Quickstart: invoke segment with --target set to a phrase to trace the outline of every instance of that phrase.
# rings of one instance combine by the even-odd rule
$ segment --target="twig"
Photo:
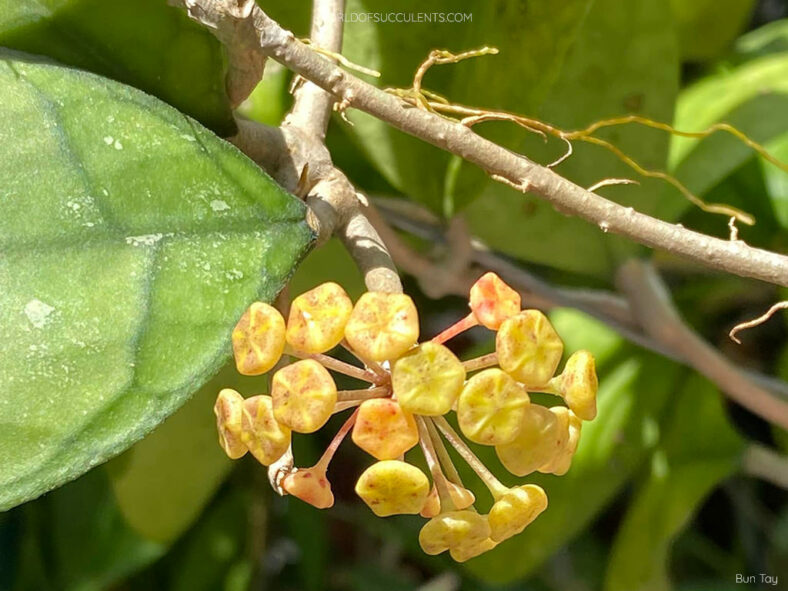
[[[311,82],[307,81],[297,89],[294,95],[294,104],[284,123],[299,127],[307,134],[323,141],[330,118],[334,101],[334,97]],[[310,39],[310,44],[331,53],[339,53],[342,47],[343,29],[343,23],[340,16],[344,10],[344,0],[313,0]]]
[[[742,243],[716,239],[629,209],[592,193],[568,181],[552,171],[483,138],[464,126],[425,110],[404,108],[401,100],[349,74],[296,40],[292,33],[286,31],[259,9],[254,8],[252,17],[259,42],[259,50],[347,103],[401,130],[466,159],[489,173],[505,178],[514,183],[528,182],[529,190],[547,199],[560,211],[581,217],[594,224],[650,247],[663,249],[724,271],[781,285],[788,286],[788,257],[748,246]],[[221,15],[223,9],[217,0],[201,0],[204,10],[216,10]]]
[[[760,478],[788,491],[788,458],[764,446],[757,444],[750,444],[746,450],[742,459],[742,470],[748,475]]]
[[[616,294],[601,290],[555,287],[504,256],[489,250],[478,242],[473,242],[472,262],[478,266],[479,270],[469,269],[466,273],[455,278],[450,294],[466,297],[473,281],[484,272],[492,270],[497,273],[520,292],[528,306],[547,310],[556,307],[570,307],[584,312],[603,322],[631,342],[680,363],[693,367],[693,363],[670,346],[657,340],[650,334],[643,332],[626,299]],[[434,219],[418,206],[410,202],[399,200],[374,199],[374,203],[379,210],[372,218],[381,234],[389,245],[397,263],[403,270],[416,276],[428,278],[436,274],[435,265],[428,259],[409,249],[387,223],[434,243],[439,243],[445,239]],[[748,369],[737,368],[752,382],[788,401],[788,383],[783,381]],[[419,265],[411,264],[419,258]]]
[[[764,314],[752,320],[740,323],[733,327],[729,333],[729,338],[738,344],[741,344],[740,339],[735,336],[738,332],[761,325],[766,322],[779,310],[784,309],[788,309],[788,299],[775,304]]]
[[[697,370],[715,383],[731,398],[758,416],[783,428],[788,428],[788,404],[752,382],[728,360],[685,325],[672,305],[667,290],[653,267],[643,262],[632,260],[622,266],[618,273],[617,282],[620,288],[628,297],[634,314],[646,331],[652,335],[660,342],[672,348],[690,362]]]

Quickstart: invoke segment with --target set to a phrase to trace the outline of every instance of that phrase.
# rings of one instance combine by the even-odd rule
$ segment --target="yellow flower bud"
[[[493,330],[498,330],[502,322],[508,318],[520,312],[521,300],[520,295],[508,285],[495,273],[488,272],[475,282],[470,291],[470,307],[479,324]]]
[[[277,422],[273,414],[273,404],[270,396],[264,395],[259,395],[245,399],[241,439],[258,461],[262,464],[268,466],[281,457],[289,447],[291,438],[291,433],[288,427]]]
[[[419,543],[424,552],[430,555],[435,555],[452,548],[470,548],[482,543],[490,537],[490,527],[486,517],[471,510],[447,511],[429,520],[422,528],[419,535]]]
[[[450,350],[444,346],[430,342],[425,342],[395,361],[392,372],[392,384],[394,393],[403,409],[414,414],[430,416],[437,416],[445,414],[451,409],[462,389],[465,377],[465,370],[462,364]]]
[[[338,345],[344,336],[345,328],[353,308],[352,302],[343,288],[334,282],[327,282],[297,297],[292,301],[287,325],[286,340],[296,350],[311,354],[325,352]]]
[[[563,343],[545,315],[537,310],[526,310],[509,318],[502,323],[496,337],[496,348],[500,367],[527,387],[538,387],[546,385],[553,376],[562,356]]]
[[[476,443],[487,445],[499,445],[511,442],[517,437],[530,401],[527,391],[507,374],[498,368],[492,368],[480,372],[469,379],[459,397],[457,405],[457,416],[460,428],[467,438]]]
[[[285,346],[285,327],[284,320],[277,309],[267,304],[260,302],[255,302],[244,313],[234,329],[232,335],[232,343],[235,361],[238,372],[244,375],[259,375],[267,372],[274,366],[281,357]]]
[[[330,482],[327,480],[325,470],[321,468],[314,467],[307,469],[299,469],[287,475],[282,481],[282,487],[286,492],[319,509],[332,507],[334,503],[334,497],[331,488]]]
[[[517,476],[522,477],[542,467],[553,459],[557,451],[556,445],[560,440],[558,417],[548,409],[536,404],[531,404],[527,408],[519,434],[512,442],[495,447],[497,456],[508,471]]]
[[[314,359],[305,359],[284,367],[274,374],[271,387],[273,402],[274,414],[277,420],[295,431],[303,433],[311,433],[322,427],[330,418],[337,400],[337,391],[335,383],[329,372]]]
[[[547,497],[543,489],[536,485],[529,484],[513,488],[501,496],[493,505],[488,516],[492,540],[499,542],[518,534],[547,508]]]
[[[568,408],[561,406],[556,406],[548,409],[556,418],[556,429],[550,434],[550,445],[553,450],[551,456],[543,465],[538,467],[538,471],[545,473],[552,473],[552,468],[555,462],[559,461],[567,451],[570,434],[570,416],[574,416]]]
[[[241,439],[244,399],[239,393],[231,389],[224,389],[219,392],[214,408],[220,445],[230,459],[237,459],[243,456],[248,450]]]
[[[364,471],[357,482],[355,491],[376,515],[383,517],[398,514],[418,514],[424,505],[429,492],[429,482],[425,474],[418,468],[402,461],[396,460],[384,460],[374,464]]]
[[[587,421],[593,420],[597,413],[596,398],[598,386],[598,380],[595,368],[595,361],[590,352],[581,349],[570,356],[558,381],[561,394],[569,407],[580,419]]]
[[[450,548],[449,552],[452,558],[457,562],[461,563],[478,556],[496,547],[498,543],[490,538],[488,538],[482,541],[472,544],[465,544],[455,547]]]
[[[360,405],[357,418],[352,432],[352,439],[358,446],[379,460],[390,460],[398,458],[418,443],[419,435],[415,420],[411,414],[403,410],[396,401],[386,398],[366,400]]]
[[[363,294],[353,309],[345,330],[345,336],[350,346],[363,357],[376,361],[394,360],[401,356],[417,342],[419,334],[418,316],[416,308],[410,297],[406,295],[375,292],[368,292]]]
[[[581,419],[570,410],[566,413],[568,417],[568,435],[566,443],[560,453],[548,464],[539,469],[544,473],[552,473],[560,476],[565,474],[570,468],[572,459],[577,449],[579,442],[581,433],[582,423]]]

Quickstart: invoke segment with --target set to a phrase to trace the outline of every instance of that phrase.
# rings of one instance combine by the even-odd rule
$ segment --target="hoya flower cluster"
[[[520,295],[491,272],[476,281],[470,292],[470,314],[429,341],[419,343],[418,312],[408,295],[367,292],[354,305],[341,286],[329,282],[293,299],[287,323],[276,309],[264,303],[253,303],[233,330],[232,341],[238,371],[248,376],[271,371],[283,355],[300,359],[275,371],[269,394],[246,398],[231,389],[221,390],[215,406],[220,444],[232,459],[249,452],[264,465],[271,465],[288,451],[292,432],[315,433],[334,413],[354,408],[316,465],[292,470],[280,483],[285,492],[322,509],[332,506],[334,501],[327,475],[328,463],[349,431],[353,442],[377,460],[358,477],[355,491],[376,515],[419,514],[428,519],[418,539],[427,554],[449,553],[459,562],[481,554],[520,532],[548,506],[544,489],[530,483],[507,489],[471,451],[465,440],[493,447],[505,468],[521,478],[536,471],[561,475],[568,470],[579,441],[582,421],[595,418],[597,382],[593,357],[586,350],[571,354],[559,376],[555,374],[563,354],[563,343],[545,315],[536,310],[521,310]],[[443,344],[454,336],[478,324],[497,332],[495,353],[462,362]],[[477,512],[473,493],[464,486],[443,442],[447,441],[472,468],[490,492],[495,502],[487,515]],[[330,370],[369,382],[366,389],[338,391]],[[532,403],[528,393],[536,391],[559,395],[565,403],[550,408]],[[431,476],[404,460],[404,453],[419,445]],[[359,361],[359,365],[348,364],[325,354],[338,345],[346,347]],[[453,411],[462,436],[444,418]]]

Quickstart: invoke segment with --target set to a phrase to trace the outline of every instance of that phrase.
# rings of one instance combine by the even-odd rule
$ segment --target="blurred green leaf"
[[[291,279],[288,285],[291,297],[295,297],[327,281],[332,281],[340,283],[354,301],[358,299],[366,290],[360,271],[341,242],[338,238],[332,238],[323,245],[312,250],[302,262]]]
[[[218,391],[223,388],[233,388],[248,396],[265,393],[267,377],[245,377],[238,374],[234,362],[230,362],[213,378],[197,391],[189,401],[147,437],[106,465],[120,510],[131,527],[141,535],[149,539],[165,543],[173,542],[196,519],[231,469],[233,465],[218,445],[214,416],[212,410]]]
[[[747,25],[751,16],[755,0],[670,0],[677,25],[682,57],[685,61],[705,61],[719,57],[728,49],[739,34]]]
[[[151,563],[164,553],[164,546],[144,539],[128,528],[116,505],[110,486],[103,471],[97,470],[39,500],[10,512],[20,518],[22,526],[18,549],[20,555],[13,590],[20,591],[100,591]]]
[[[276,62],[270,61],[266,65],[264,77],[257,85],[248,98],[238,107],[238,111],[241,115],[270,126],[279,126],[282,121],[291,102],[291,96],[288,92],[290,77],[290,72],[285,68]]]
[[[597,367],[603,367],[612,357],[624,342],[622,337],[602,322],[580,311],[569,308],[556,308],[551,310],[549,316],[552,323],[564,343],[564,350],[566,355],[581,349],[585,349],[591,352],[594,357]]]
[[[664,433],[659,445],[652,455],[650,472],[640,485],[620,527],[612,551],[605,584],[606,591],[663,591],[671,588],[668,572],[669,551],[672,540],[685,526],[708,493],[736,470],[745,444],[726,417],[720,392],[709,382],[694,373],[681,389],[663,428]]]
[[[678,60],[668,6],[660,2],[620,2],[616,0],[595,0],[565,60],[559,77],[537,114],[541,119],[566,129],[580,128],[601,119],[632,113],[666,121],[671,121],[678,80]],[[482,195],[464,211],[472,231],[492,247],[518,258],[585,275],[609,276],[618,260],[637,247],[623,239],[605,234],[599,229],[578,218],[569,218],[557,213],[547,201],[530,196],[524,196],[498,183],[490,182]],[[641,186],[604,188],[603,193],[626,205],[652,215],[662,207],[662,184],[639,178],[613,155],[604,149],[575,142],[574,155],[556,169],[563,175],[582,186],[589,186],[606,177],[627,177],[642,181]],[[669,139],[665,133],[630,125],[611,128],[598,135],[612,142],[648,169],[664,169]],[[516,149],[539,162],[549,163],[566,149],[559,141],[545,146],[540,139],[521,132],[524,139]]]
[[[755,141],[764,144],[788,132],[788,52],[759,58],[730,70],[703,79],[683,91],[678,102],[674,126],[681,131],[702,131],[718,121],[732,124]],[[724,132],[718,132],[704,140],[676,137],[672,138],[669,162],[671,171],[695,194],[702,196],[750,158],[755,153],[735,137]],[[663,217],[674,219],[691,207],[689,201],[674,201],[668,202]],[[775,167],[774,174],[786,174]]]
[[[747,61],[767,54],[784,52],[788,51],[788,19],[782,19],[767,24],[742,36],[736,41],[734,54],[736,61]]]
[[[251,300],[274,298],[313,239],[300,201],[285,192],[240,152],[169,106],[137,90],[88,73],[38,62],[23,53],[5,52],[0,63],[0,169],[4,190],[0,220],[0,372],[2,419],[0,434],[0,511],[60,485],[127,448],[166,418],[227,361],[230,331]]]
[[[774,217],[783,229],[788,229],[788,172],[783,171],[762,157],[758,157],[763,174],[769,198],[772,204]],[[766,147],[770,154],[783,163],[788,163],[788,133],[785,133],[776,139],[768,143]]]
[[[184,11],[170,6],[163,0],[0,0],[0,45],[50,57],[66,64],[94,72],[141,89],[162,99],[224,136],[232,135],[235,128],[224,86],[224,60],[221,45],[205,28],[190,20]]]
[[[250,504],[257,502],[248,491],[240,487],[231,487],[218,497],[181,542],[176,545],[166,558],[153,572],[148,574],[149,579],[143,579],[140,589],[166,589],[170,591],[237,591],[250,588],[254,566],[246,548],[249,524],[248,515]],[[264,530],[257,535],[266,536]]]
[[[396,3],[396,13],[441,15],[455,14],[472,15],[463,22],[440,22],[437,16],[431,22],[374,22],[352,16],[370,13],[386,14],[394,12],[391,3],[380,0],[351,0],[346,6],[345,52],[350,59],[382,72],[382,77],[375,82],[380,86],[410,87],[416,69],[432,49],[448,49],[456,53],[486,45],[500,48],[500,56],[476,58],[459,64],[432,68],[425,79],[424,88],[449,96],[451,100],[495,108],[506,108],[530,112],[538,106],[552,86],[566,52],[590,0],[570,0],[558,4],[535,0],[514,4],[505,0],[492,0],[482,3],[465,0],[441,0],[429,3],[428,11],[423,3],[413,0]],[[419,140],[410,137],[367,115],[352,110],[350,117],[354,124],[353,131],[369,157],[393,186],[437,212],[450,215],[454,209],[453,196],[446,194],[445,183],[450,155]],[[463,199],[471,199],[480,186],[465,189]],[[511,138],[520,132],[504,129],[504,134]]]
[[[680,372],[679,367],[652,354],[634,353],[613,367],[604,366],[600,369],[599,414],[593,422],[584,424],[579,447],[569,472],[561,477],[540,475],[529,476],[528,481],[539,484],[547,492],[549,503],[548,510],[523,532],[480,557],[467,562],[467,567],[473,575],[488,582],[500,584],[528,576],[559,548],[579,533],[615,496],[638,469],[658,442],[661,415],[675,388]],[[481,451],[488,464],[498,466],[488,448]],[[486,491],[478,490],[477,499],[490,497]],[[496,474],[504,474],[503,469],[495,470]]]

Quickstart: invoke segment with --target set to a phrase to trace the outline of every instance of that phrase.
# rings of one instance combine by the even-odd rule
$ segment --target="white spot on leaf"
[[[210,206],[213,211],[218,213],[224,211],[231,209],[229,205],[223,200],[216,199],[210,202]]]
[[[49,321],[49,317],[55,310],[55,308],[40,300],[34,298],[27,303],[24,308],[24,312],[31,324],[37,328],[43,328]]]

